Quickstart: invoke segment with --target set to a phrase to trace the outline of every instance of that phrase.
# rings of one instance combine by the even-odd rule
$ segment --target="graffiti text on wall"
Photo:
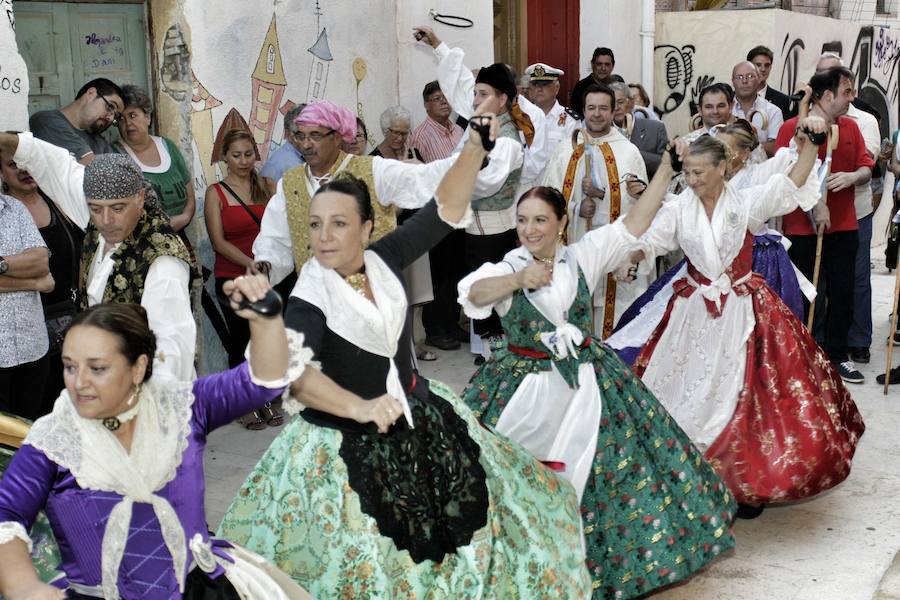
[[[18,94],[22,92],[22,79],[19,77],[9,77],[4,75],[4,66],[0,63],[0,92],[15,94]]]
[[[665,83],[667,87],[667,95],[660,108],[665,115],[677,110],[689,96],[688,106],[691,114],[697,113],[697,103],[700,91],[715,82],[715,77],[709,74],[699,75],[694,80],[694,57],[696,50],[695,45],[687,44],[679,48],[672,45],[661,45],[655,47],[655,51],[662,51],[662,61],[665,71]]]

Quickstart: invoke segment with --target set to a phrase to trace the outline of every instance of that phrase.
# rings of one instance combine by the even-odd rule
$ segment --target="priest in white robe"
[[[647,176],[645,164],[639,150],[613,125],[614,94],[607,86],[595,85],[586,90],[584,128],[575,143],[566,140],[559,144],[545,171],[543,185],[560,189],[566,199],[569,220],[567,233],[569,244],[580,240],[586,232],[615,221],[620,215],[625,214],[646,186]],[[620,316],[649,285],[647,276],[628,277],[620,274],[600,284],[594,293],[594,332],[604,339],[609,336]]]

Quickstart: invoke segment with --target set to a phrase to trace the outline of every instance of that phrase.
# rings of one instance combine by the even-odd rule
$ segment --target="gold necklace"
[[[534,257],[535,259],[536,260],[546,265],[552,269],[553,266],[555,261],[555,257]]]
[[[367,297],[366,291],[368,282],[368,278],[364,272],[356,273],[343,277],[346,282],[355,292],[364,297]]]

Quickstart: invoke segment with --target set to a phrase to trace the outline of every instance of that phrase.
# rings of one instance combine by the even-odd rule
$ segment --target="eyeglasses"
[[[122,113],[117,110],[116,106],[111,103],[103,95],[97,95],[103,102],[108,112],[112,113],[113,117],[113,123],[117,123],[122,117]]]
[[[321,142],[324,138],[334,133],[336,131],[332,129],[325,133],[313,132],[307,135],[300,132],[293,132],[292,135],[293,139],[300,143],[304,143],[308,139],[312,142],[317,143]]]
[[[755,74],[748,74],[744,75],[734,75],[734,79],[738,81],[750,81],[758,78],[759,77]]]
[[[440,94],[441,95],[435,95],[428,98],[425,100],[428,102],[443,103],[447,103],[447,99],[444,95]]]
[[[388,128],[387,132],[397,137],[405,138],[406,137],[410,135],[410,131],[409,130],[403,131],[396,130],[392,128]]]

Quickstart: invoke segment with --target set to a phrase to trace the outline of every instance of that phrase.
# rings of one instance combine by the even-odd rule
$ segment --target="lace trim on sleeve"
[[[466,206],[466,211],[461,219],[457,222],[449,220],[443,215],[443,207],[439,199],[435,195],[435,200],[437,207],[437,212],[440,219],[445,223],[455,229],[465,229],[474,221],[474,214],[470,204]]]
[[[286,328],[288,343],[288,366],[284,375],[276,380],[263,380],[256,376],[249,361],[250,357],[250,349],[249,344],[245,354],[248,361],[248,369],[251,380],[255,385],[272,389],[282,388],[290,385],[290,383],[301,376],[306,366],[312,362],[313,354],[312,350],[303,345],[304,338],[302,333]]]
[[[0,522],[0,544],[5,544],[17,538],[26,543],[29,554],[32,552],[32,541],[30,537],[22,524],[16,521],[7,521],[5,522]]]

